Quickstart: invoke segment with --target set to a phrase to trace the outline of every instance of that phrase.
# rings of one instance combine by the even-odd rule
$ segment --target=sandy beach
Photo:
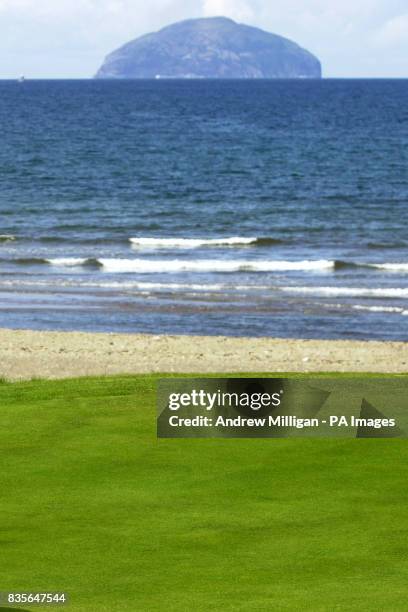
[[[117,334],[15,330],[1,329],[0,334],[0,376],[9,380],[40,378],[61,378],[92,375],[104,375],[158,372],[176,373],[243,372],[365,372],[400,373],[408,372],[408,343],[254,338],[245,338],[190,336],[162,336],[135,334]]]

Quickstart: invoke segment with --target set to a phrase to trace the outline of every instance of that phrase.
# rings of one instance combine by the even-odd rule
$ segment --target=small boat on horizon
[[[23,75],[18,78],[18,82],[21,83],[25,82],[25,76]]]

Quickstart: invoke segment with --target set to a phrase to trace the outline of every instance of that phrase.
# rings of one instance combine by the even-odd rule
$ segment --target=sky
[[[0,0],[0,78],[15,78],[21,75],[31,78],[91,78],[107,54],[132,39],[182,19],[223,15],[244,23],[256,26],[291,39],[318,56],[322,63],[325,77],[408,77],[408,0],[147,0]]]

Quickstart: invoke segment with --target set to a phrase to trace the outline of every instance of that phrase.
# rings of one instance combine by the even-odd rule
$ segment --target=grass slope
[[[408,493],[407,482],[407,440],[157,440],[155,434],[155,376],[0,384],[1,454],[1,591],[67,591],[71,598],[69,610],[96,612],[175,611],[332,610],[406,610],[408,569],[407,544]]]

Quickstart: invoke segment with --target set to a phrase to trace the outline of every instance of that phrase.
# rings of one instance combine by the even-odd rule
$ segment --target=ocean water
[[[408,339],[408,80],[242,81],[159,81],[51,81],[0,82],[0,326],[18,328],[319,338]]]

